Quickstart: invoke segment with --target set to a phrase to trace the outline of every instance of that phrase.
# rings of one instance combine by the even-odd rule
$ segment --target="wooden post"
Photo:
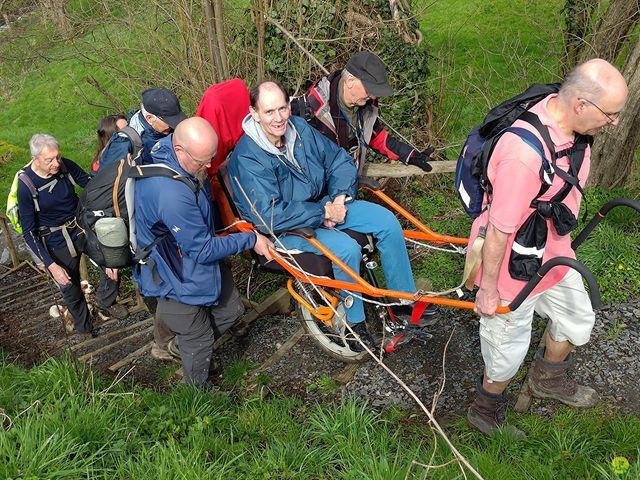
[[[226,40],[224,34],[224,30],[223,11],[222,0],[212,0],[213,4],[214,17],[218,54],[220,58],[221,66],[219,74],[223,79],[228,79],[230,76],[229,67],[226,49]]]
[[[257,82],[262,82],[264,78],[265,74],[264,48],[265,30],[265,17],[267,9],[262,0],[256,0],[256,25],[258,37],[257,68]]]
[[[220,62],[215,45],[216,39],[213,7],[210,0],[202,0],[202,7],[205,14],[205,21],[207,29],[207,42],[210,56],[212,73],[213,73],[212,83],[218,83],[218,74],[222,75],[220,68]]]
[[[411,165],[406,165],[398,162],[378,163],[366,163],[364,167],[363,175],[369,177],[376,178],[380,177],[393,178],[399,178],[413,176],[418,176],[442,173],[451,173],[455,172],[456,165],[457,161],[431,161],[432,171],[426,172],[418,167]]]
[[[7,243],[7,247],[10,253],[12,261],[13,267],[17,268],[20,263],[19,260],[16,247],[12,237],[7,223],[6,218],[3,214],[0,214],[0,225],[3,231]]]

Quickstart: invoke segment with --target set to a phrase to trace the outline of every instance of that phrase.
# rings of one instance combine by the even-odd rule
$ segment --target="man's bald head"
[[[569,135],[573,133],[588,135],[594,135],[600,133],[606,126],[617,126],[628,95],[628,88],[625,80],[621,73],[610,63],[602,59],[592,59],[577,66],[568,74],[560,89],[557,98],[557,106],[554,98],[550,102],[550,110],[558,122],[562,130]]]
[[[179,123],[173,135],[173,143],[179,163],[183,169],[194,176],[201,177],[206,176],[206,172],[210,165],[217,151],[218,143],[218,138],[213,128],[208,121],[200,117],[191,117]]]
[[[617,97],[624,97],[625,101],[628,91],[626,81],[618,69],[608,62],[602,59],[597,58],[585,62],[575,67],[567,76],[561,87],[559,94],[561,98],[565,99],[569,97],[582,97],[586,96],[590,98],[594,101],[597,101],[608,94],[612,93]]]

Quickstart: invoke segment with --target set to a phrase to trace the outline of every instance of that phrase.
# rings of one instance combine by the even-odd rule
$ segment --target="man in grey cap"
[[[292,99],[291,104],[292,114],[304,117],[308,123],[334,142],[348,151],[355,159],[360,175],[364,166],[367,149],[371,148],[391,160],[398,160],[406,164],[417,166],[426,171],[432,170],[429,162],[433,147],[419,152],[407,144],[389,135],[382,125],[378,117],[377,98],[392,95],[394,90],[388,82],[384,64],[378,56],[368,51],[362,51],[353,55],[348,61],[345,68],[320,79],[306,94]]]

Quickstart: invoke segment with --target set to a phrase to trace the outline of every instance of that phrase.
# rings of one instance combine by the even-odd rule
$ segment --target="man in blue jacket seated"
[[[135,221],[137,242],[140,248],[146,248],[159,238],[145,264],[134,269],[134,279],[138,282],[143,296],[158,297],[156,314],[177,336],[184,374],[184,382],[202,385],[207,382],[214,341],[243,313],[243,307],[227,268],[220,261],[224,258],[252,248],[259,254],[270,258],[269,250],[274,246],[266,237],[255,233],[238,233],[220,237],[214,234],[214,214],[209,184],[206,180],[207,171],[217,150],[218,141],[215,131],[204,118],[195,117],[183,120],[173,133],[161,140],[151,151],[153,162],[170,168],[190,182],[194,188],[178,180],[166,177],[150,177],[137,180],[135,187]]]
[[[331,250],[353,270],[359,272],[362,252],[358,243],[341,230],[345,229],[374,234],[381,257],[383,271],[390,289],[407,292],[416,292],[415,285],[401,227],[393,213],[380,205],[355,199],[358,182],[357,168],[347,152],[312,128],[300,117],[292,116],[284,87],[275,82],[263,82],[250,91],[250,113],[243,121],[244,136],[240,139],[231,157],[228,168],[235,200],[242,215],[266,232],[265,222],[279,237],[285,247],[320,254],[311,244],[300,236],[281,233],[304,227],[316,228],[316,238]],[[348,320],[354,331],[366,342],[372,343],[364,323],[365,315],[362,301],[355,296],[352,306],[346,309]],[[334,277],[339,280],[352,281],[342,270],[334,266]],[[362,347],[352,338],[350,345],[353,351],[361,351]],[[262,219],[251,209],[251,203]]]

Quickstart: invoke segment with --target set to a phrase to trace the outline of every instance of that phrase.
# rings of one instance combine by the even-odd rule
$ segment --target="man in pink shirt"
[[[525,302],[516,310],[507,314],[496,314],[497,306],[509,304],[526,282],[512,278],[509,268],[511,252],[533,251],[542,256],[542,263],[560,255],[575,258],[569,234],[559,235],[551,219],[546,219],[548,232],[545,245],[539,249],[525,248],[514,242],[517,232],[534,210],[530,205],[541,189],[541,155],[514,133],[506,132],[498,141],[488,167],[488,176],[494,189],[491,204],[474,222],[469,245],[475,240],[481,227],[486,227],[486,238],[482,252],[482,267],[476,279],[478,289],[474,310],[481,316],[480,327],[481,348],[485,367],[482,382],[478,386],[476,398],[468,410],[467,418],[470,425],[486,434],[491,434],[504,424],[506,401],[504,391],[524,360],[530,344],[531,326],[534,311],[549,319],[549,327],[545,338],[546,348],[537,352],[530,387],[534,397],[555,399],[572,406],[591,407],[599,401],[598,395],[592,388],[579,385],[568,376],[573,346],[588,343],[595,317],[580,275],[567,267],[556,267],[547,274]],[[595,135],[608,125],[616,126],[627,97],[628,90],[625,80],[615,67],[602,59],[593,59],[578,66],[568,75],[557,94],[549,95],[530,109],[548,129],[556,153],[571,147],[579,135]],[[577,218],[582,195],[577,188],[572,188],[561,202]],[[565,181],[556,173],[550,187],[538,200],[547,202],[564,187]],[[579,182],[583,187],[589,172],[591,150],[587,146],[578,176]],[[537,130],[527,122],[518,119],[513,125],[531,130],[545,144]],[[569,170],[569,156],[557,158],[556,169]],[[511,425],[508,430],[520,437],[523,433]],[[551,159],[550,152],[545,151],[546,158]]]

